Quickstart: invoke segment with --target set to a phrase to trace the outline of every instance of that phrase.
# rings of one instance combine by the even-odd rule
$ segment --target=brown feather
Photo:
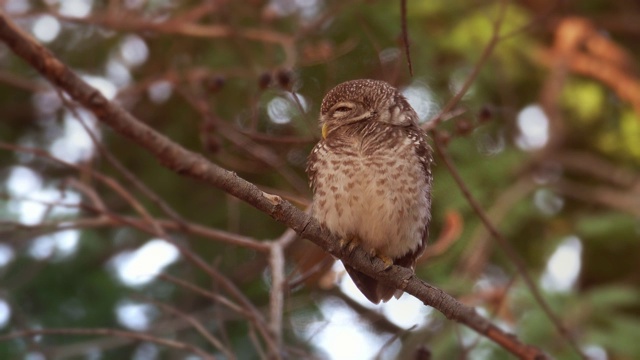
[[[396,293],[396,288],[386,286],[379,282],[375,279],[345,264],[345,269],[357,287],[368,300],[375,304],[382,302],[386,302],[392,298]]]

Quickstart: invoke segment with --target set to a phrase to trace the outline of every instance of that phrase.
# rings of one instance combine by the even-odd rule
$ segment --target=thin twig
[[[227,298],[219,294],[209,291],[197,286],[187,282],[179,278],[164,273],[157,276],[161,279],[167,281],[203,296],[223,305],[232,310],[243,316],[249,315],[247,311],[241,307],[237,305]]]
[[[484,226],[478,226],[474,232],[466,246],[465,250],[460,258],[457,271],[468,275],[474,279],[480,276],[489,256],[491,247],[491,235]],[[539,185],[532,180],[530,174],[527,173],[522,176],[510,186],[501,192],[501,193],[494,201],[492,207],[486,211],[488,218],[495,224],[499,224],[504,217],[511,213],[514,206],[536,189]]]
[[[293,67],[296,59],[295,44],[295,38],[291,35],[274,31],[270,29],[260,28],[250,28],[238,29],[231,26],[212,24],[202,24],[196,23],[175,21],[159,22],[152,22],[139,17],[125,16],[111,17],[95,15],[87,17],[70,17],[54,14],[59,19],[67,22],[87,24],[97,26],[101,26],[110,29],[135,32],[153,32],[164,34],[180,35],[199,38],[242,38],[253,41],[276,44],[282,47],[285,54],[284,67],[289,68]]]
[[[401,20],[402,36],[406,59],[409,71],[410,76],[413,76],[413,71],[410,53],[410,46],[408,33],[407,26],[407,0],[400,0],[401,12]]]
[[[429,122],[429,126],[434,134],[433,136],[436,148],[443,158],[447,167],[457,183],[463,194],[492,235],[497,241],[514,263],[518,272],[524,278],[525,282],[532,294],[543,310],[563,337],[578,354],[585,360],[586,357],[573,338],[552,311],[549,306],[541,295],[535,284],[527,272],[525,264],[508,242],[502,236],[492,224],[480,206],[471,194],[452,161],[440,143],[435,128],[442,120],[442,116],[452,110],[467,92],[477,77],[484,64],[489,58],[495,48],[501,40],[500,30],[506,14],[509,0],[502,0],[497,17],[493,23],[492,36],[482,53],[480,58],[476,63],[471,73],[467,78],[460,90],[456,94],[445,106],[436,117]]]
[[[73,328],[53,328],[51,329],[34,329],[14,332],[4,335],[0,335],[0,342],[15,339],[43,335],[77,335],[90,336],[95,335],[121,337],[141,341],[146,341],[181,350],[189,351],[200,356],[204,359],[211,360],[217,359],[198,347],[187,343],[175,340],[162,338],[155,336],[143,333],[106,328],[87,328],[83,329]]]
[[[500,41],[500,30],[506,13],[509,0],[502,0],[497,17],[493,24],[492,34],[491,38],[485,47],[480,57],[474,66],[472,72],[467,77],[459,91],[449,101],[441,111],[429,123],[429,128],[434,128],[443,120],[443,116],[451,111],[456,106],[472,85],[486,62]]]
[[[561,335],[567,342],[583,359],[587,359],[571,334],[565,327],[550,307],[542,295],[528,272],[527,267],[524,261],[513,247],[502,234],[493,224],[484,211],[481,206],[473,196],[463,180],[451,158],[438,139],[437,134],[434,138],[435,147],[438,153],[441,157],[450,173],[456,182],[463,195],[492,236],[498,243],[516,267],[518,273],[522,278],[536,301]]]
[[[286,166],[286,164],[272,149],[256,143],[251,139],[235,128],[224,122],[216,122],[217,126],[217,132],[236,145],[238,149],[247,152],[257,159],[267,164],[281,174],[281,175],[298,193],[303,194],[307,192],[308,186],[307,182],[301,179],[299,175]],[[179,92],[187,102],[200,114],[203,119],[212,118],[216,118],[209,103],[205,99],[194,96],[183,91]]]
[[[410,327],[406,329],[402,329],[402,331],[397,332],[392,336],[382,345],[375,358],[375,360],[380,360],[383,358],[382,356],[385,350],[395,341],[409,332],[418,327],[415,324]]]
[[[206,238],[218,240],[222,242],[263,252],[269,251],[269,244],[261,242],[249,237],[216,229],[203,226],[195,223],[165,219],[155,219],[155,222],[167,230],[181,230],[190,234],[202,236]],[[53,156],[46,151],[38,148],[32,148],[6,143],[0,141],[0,149],[4,149],[32,154],[80,172],[88,172],[98,180],[109,186],[115,186],[122,192],[122,186],[114,185],[118,182],[90,167],[83,165],[69,163]],[[129,225],[135,225],[136,228],[147,232],[152,233],[153,229],[147,227],[143,219],[133,217],[117,216]],[[106,215],[111,218],[114,218],[114,214],[109,213],[103,203],[101,202],[91,209],[95,213]],[[40,200],[28,199],[24,199],[32,202],[36,202],[48,205],[78,207],[78,204],[66,204],[58,202],[52,203]],[[95,221],[81,226],[93,227],[111,225],[107,222],[101,221]],[[61,224],[56,225],[64,225],[64,227],[58,227],[53,230],[58,231],[73,227],[74,222],[65,221]],[[55,222],[54,224],[42,224],[45,226],[56,226]],[[124,193],[125,199],[130,197],[125,191]],[[87,205],[80,205],[80,207],[87,208]],[[91,197],[95,202],[95,196]],[[73,181],[74,184],[78,183]]]
[[[256,326],[270,346],[273,353],[277,353],[275,344],[260,313],[236,286],[230,281],[216,270],[211,267],[192,251],[182,244],[172,239],[160,225],[158,221],[151,216],[143,205],[138,202],[126,189],[113,179],[97,172],[93,172],[94,177],[99,180],[112,189],[136,210],[146,222],[153,230],[155,235],[173,244],[186,259],[194,265],[202,270],[218,282],[243,304],[246,308],[250,310],[252,320],[256,322]],[[67,166],[73,167],[73,165],[56,158],[48,155],[46,151],[37,149],[31,149],[32,153],[37,153],[44,157],[49,157],[50,159]],[[124,222],[132,226],[138,227],[144,231],[143,225],[127,222],[125,218],[119,216],[119,220]],[[15,146],[6,145],[0,142],[0,146],[10,148]]]
[[[206,329],[202,323],[194,317],[179,310],[172,306],[149,298],[145,298],[144,301],[159,307],[165,311],[173,314],[187,322],[212,345],[223,353],[227,359],[237,359],[233,352],[229,349],[218,339]]]
[[[108,162],[112,166],[124,176],[127,181],[128,181],[144,195],[148,198],[170,217],[179,223],[186,225],[186,223],[182,217],[167,203],[147,186],[135,175],[124,166],[97,138],[93,131],[82,118],[75,108],[57,88],[57,92],[59,97],[63,103],[81,125],[90,138],[93,144],[100,153]]]
[[[284,285],[285,281],[284,270],[285,261],[283,248],[279,241],[275,241],[271,246],[270,259],[269,259],[271,270],[271,281],[270,300],[269,304],[270,310],[270,326],[271,330],[274,335],[276,343],[280,350],[282,346],[282,324],[284,301]]]
[[[286,286],[285,265],[284,249],[298,236],[294,230],[287,229],[282,236],[270,244],[271,250],[269,259],[271,270],[271,275],[270,308],[270,322],[271,328],[280,349],[282,346],[282,325],[284,301],[284,294]]]

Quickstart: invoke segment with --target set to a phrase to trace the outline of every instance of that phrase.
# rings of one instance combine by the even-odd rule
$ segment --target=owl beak
[[[323,123],[322,130],[322,138],[325,139],[326,139],[328,132],[328,127],[326,123],[324,125]]]

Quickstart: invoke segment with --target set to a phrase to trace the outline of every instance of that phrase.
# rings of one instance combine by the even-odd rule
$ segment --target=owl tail
[[[399,299],[403,292],[392,287],[384,285],[377,280],[345,264],[345,269],[358,288],[368,300],[377,305],[381,301],[386,302],[394,296]]]

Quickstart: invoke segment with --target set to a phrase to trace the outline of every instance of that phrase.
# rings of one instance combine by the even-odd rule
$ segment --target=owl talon
[[[383,270],[387,270],[388,269],[392,266],[394,265],[394,263],[392,259],[386,256],[380,256],[379,254],[378,258],[384,262],[385,266]]]
[[[358,245],[354,238],[350,237],[351,238],[341,238],[339,241],[339,247],[342,249],[346,249],[348,253],[352,253],[353,251]]]
[[[383,270],[387,270],[388,269],[392,266],[394,265],[394,261],[390,257],[380,254],[378,254],[375,250],[371,250],[370,253],[371,257],[376,257],[382,261],[385,265],[385,268],[384,266]]]

